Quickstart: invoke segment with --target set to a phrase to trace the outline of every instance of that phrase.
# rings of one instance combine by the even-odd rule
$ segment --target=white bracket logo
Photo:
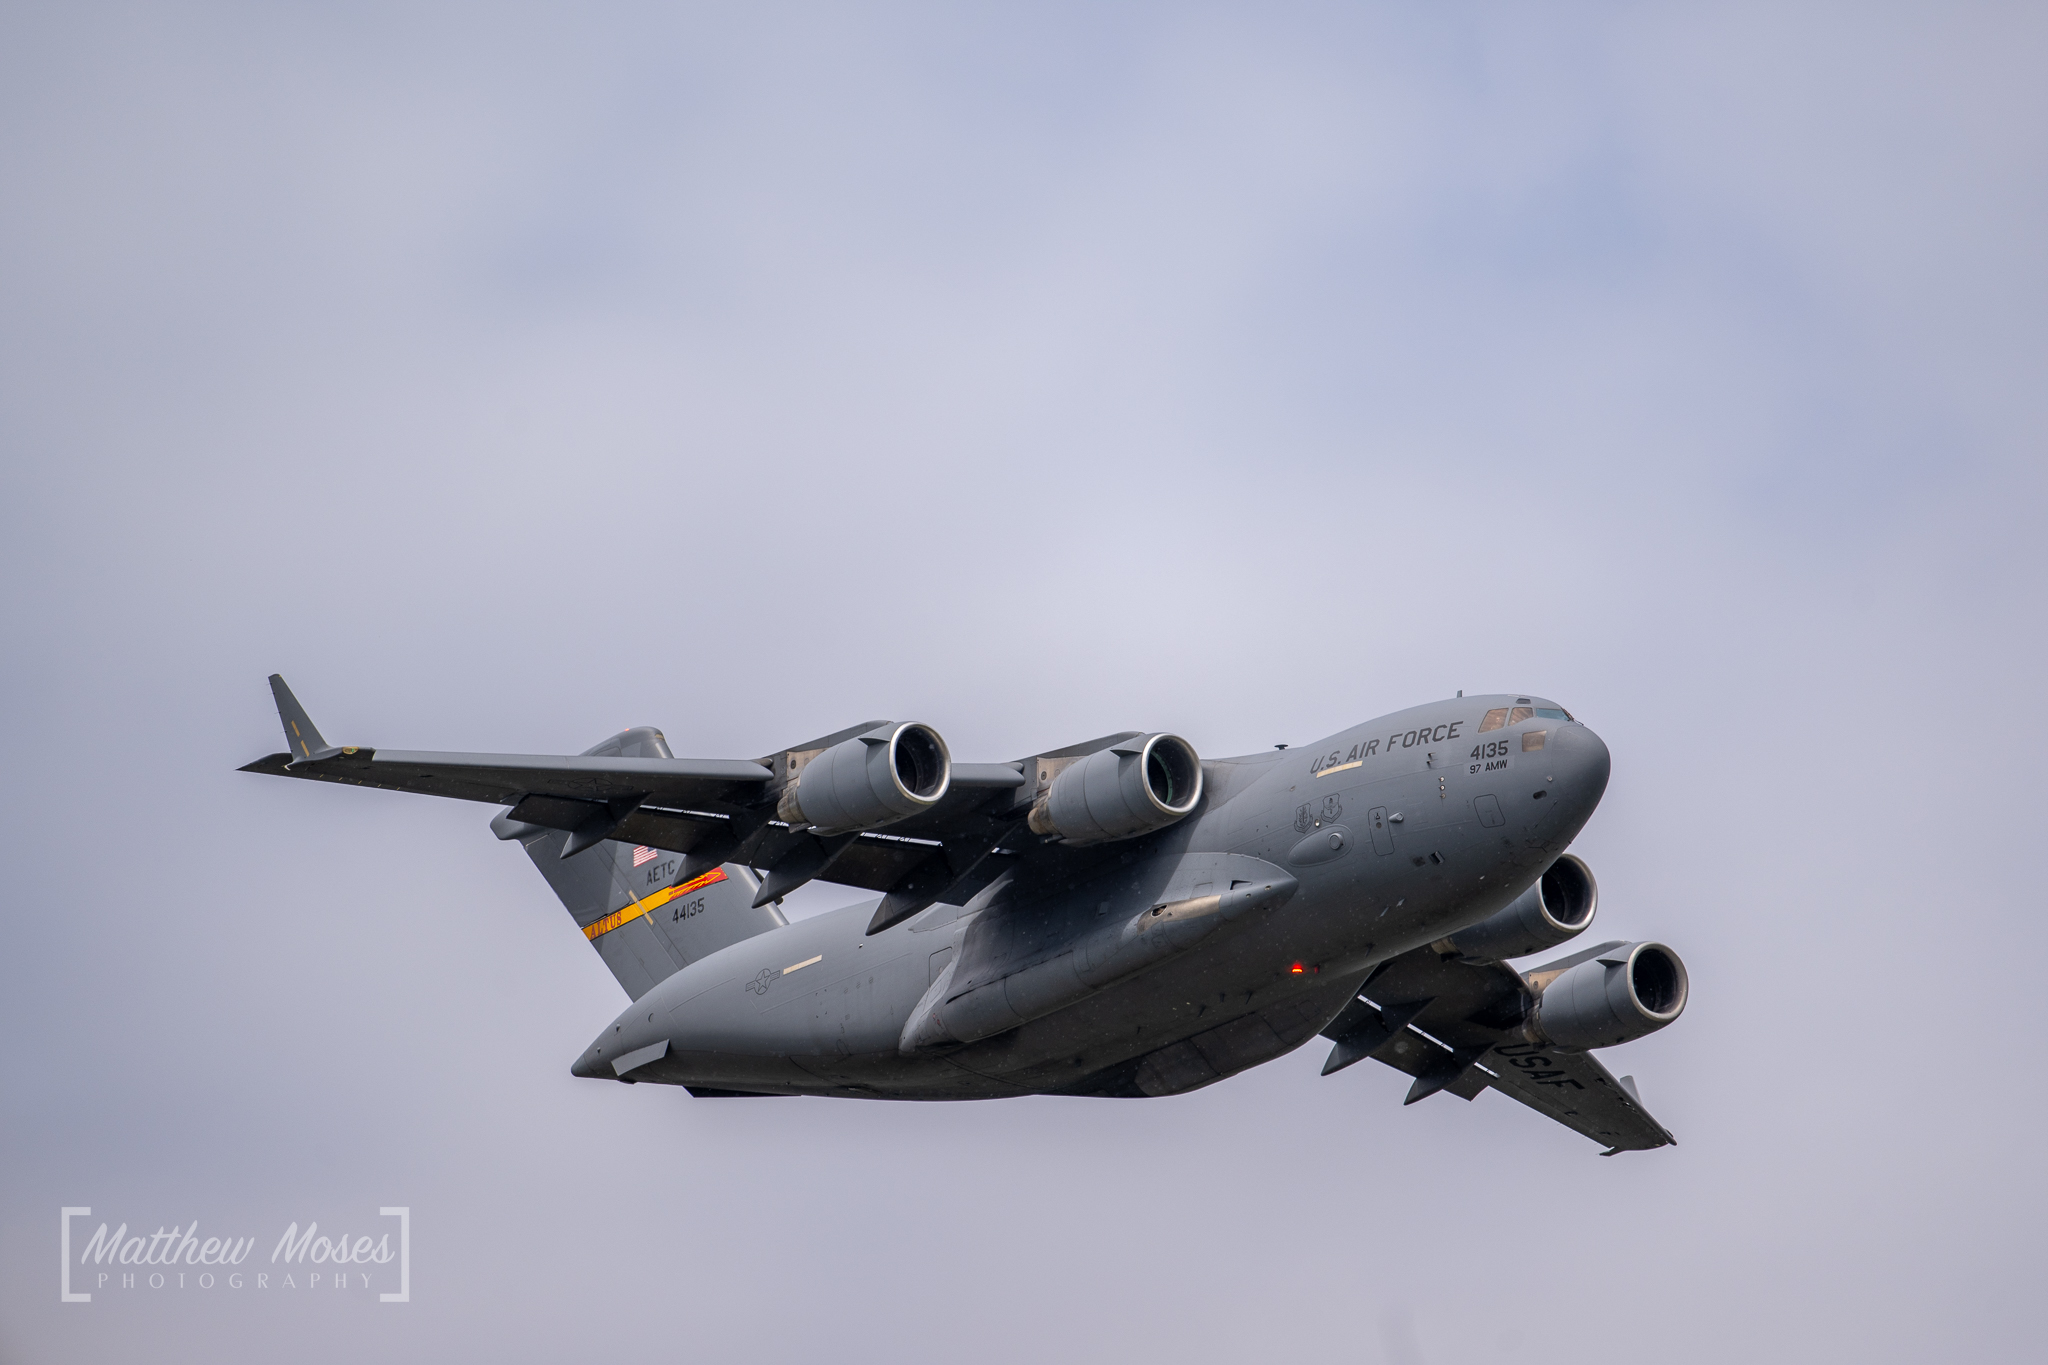
[[[61,1265],[60,1291],[62,1303],[91,1302],[90,1292],[73,1292],[71,1288],[71,1221],[74,1216],[89,1217],[92,1212],[91,1208],[66,1206],[61,1209],[60,1257]]]
[[[401,1220],[400,1239],[400,1290],[396,1293],[380,1293],[380,1302],[409,1303],[409,1206],[380,1207],[380,1216],[396,1216]]]
[[[63,1206],[60,1210],[60,1303],[90,1303],[93,1297],[90,1292],[74,1291],[72,1287],[72,1219],[92,1216],[91,1206]],[[410,1206],[386,1206],[379,1209],[380,1216],[397,1217],[400,1221],[399,1270],[399,1291],[379,1293],[379,1301],[386,1303],[410,1303]],[[91,1255],[99,1243],[97,1237],[86,1253]],[[203,1275],[199,1283],[206,1285],[210,1281]],[[308,1226],[307,1237],[311,1237],[313,1228]],[[363,1239],[362,1245],[368,1246],[368,1239]],[[106,1233],[104,1223],[100,1234]],[[348,1246],[345,1237],[341,1245]]]

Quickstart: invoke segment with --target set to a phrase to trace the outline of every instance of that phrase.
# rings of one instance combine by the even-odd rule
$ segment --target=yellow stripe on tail
[[[728,879],[722,868],[717,868],[685,883],[658,891],[643,900],[636,900],[633,905],[597,920],[583,930],[587,939],[593,940],[647,914],[671,901]]]

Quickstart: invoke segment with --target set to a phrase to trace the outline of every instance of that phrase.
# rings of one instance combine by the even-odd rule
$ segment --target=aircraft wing
[[[1526,977],[1501,962],[1471,962],[1422,947],[1380,965],[1366,978],[1357,995],[1322,1032],[1336,1043],[1324,1068],[1326,1076],[1368,1056],[1416,1078],[1404,1103],[1414,1103],[1443,1090],[1469,1101],[1490,1086],[1615,1152],[1673,1145],[1676,1140],[1644,1108],[1631,1077],[1615,1078],[1591,1052],[1567,1052],[1529,1042],[1519,1027],[1535,994],[1530,978],[1549,974],[1618,945],[1604,944],[1534,970]]]
[[[877,831],[824,837],[773,818],[773,761],[630,756],[507,755],[393,750],[328,744],[280,676],[270,681],[290,750],[244,765],[243,771],[461,799],[506,807],[491,826],[502,839],[525,839],[546,829],[570,833],[562,856],[570,857],[607,838],[682,853],[692,875],[728,861],[766,869],[760,904],[815,878],[892,894],[877,929],[922,909],[943,894],[969,892],[996,872],[990,858],[1022,819],[1013,796],[1025,781],[1021,764],[952,764],[948,792],[933,808]],[[851,737],[880,723],[872,721],[801,747],[821,747]]]
[[[509,805],[537,793],[567,801],[596,802],[631,800],[672,807],[723,806],[766,784],[772,776],[764,766],[750,761],[452,753],[347,747],[317,750],[295,760],[291,754],[275,754],[244,766],[242,770]]]
[[[1615,1078],[1593,1053],[1567,1053],[1523,1043],[1498,1045],[1484,1059],[1488,1084],[1581,1134],[1607,1146],[1609,1151],[1644,1150],[1675,1143],[1675,1139],[1644,1109],[1631,1076]]]

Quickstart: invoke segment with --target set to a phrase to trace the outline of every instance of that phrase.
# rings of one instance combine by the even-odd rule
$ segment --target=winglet
[[[269,679],[289,749],[294,760],[309,759],[330,748],[280,674],[272,674]]]

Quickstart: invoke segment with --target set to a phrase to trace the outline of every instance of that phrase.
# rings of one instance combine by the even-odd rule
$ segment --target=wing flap
[[[942,845],[866,835],[856,840],[833,861],[820,879],[840,884],[885,893],[898,885],[914,868],[942,850]]]
[[[753,761],[378,751],[370,754],[367,784],[414,792],[442,786],[450,796],[473,791],[491,794],[465,798],[501,802],[536,793],[598,802],[638,797],[665,806],[686,806],[698,802],[717,802],[749,794],[772,779],[768,769]],[[347,763],[346,755],[316,765]]]

